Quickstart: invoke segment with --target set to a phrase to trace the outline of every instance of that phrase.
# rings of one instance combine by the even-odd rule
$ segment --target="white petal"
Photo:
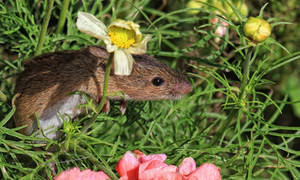
[[[135,47],[136,46],[133,46],[127,49],[128,52],[132,54],[145,54],[147,50],[147,43],[150,41],[152,36],[150,35],[146,35],[146,36],[139,45]]]
[[[106,50],[110,53],[116,51],[118,48],[116,45],[112,44],[111,39],[105,39],[104,42],[106,45]]]
[[[119,49],[114,52],[114,73],[117,75],[130,75],[130,73],[131,73],[134,60],[131,54],[126,52],[126,51]]]
[[[109,38],[107,35],[107,29],[105,25],[99,20],[94,16],[91,14],[83,12],[79,11],[81,12],[78,12],[78,16],[76,24],[77,28],[81,31],[87,34],[102,40]]]
[[[133,31],[139,30],[139,27],[141,27],[137,24],[131,21],[127,21],[120,19],[116,19],[118,20],[113,21],[110,25],[109,27],[113,26],[120,27],[130,30],[135,30]]]

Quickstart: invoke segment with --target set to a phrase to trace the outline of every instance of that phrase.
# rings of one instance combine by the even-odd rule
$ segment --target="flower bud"
[[[203,7],[203,2],[205,2],[208,0],[190,0],[187,4],[187,8],[199,8]],[[196,10],[190,10],[189,9],[188,14],[194,15],[200,12],[198,11],[200,10],[194,9]]]
[[[246,3],[240,1],[236,2],[232,1],[224,1],[214,0],[213,3],[214,6],[224,12],[226,16],[227,16],[234,21],[237,22],[239,19],[236,13],[232,8],[233,5],[235,9],[241,13],[241,15],[246,16],[248,15],[248,7]],[[222,14],[221,12],[217,11],[215,12],[218,14]]]
[[[256,17],[250,17],[247,21],[244,26],[244,32],[246,36],[257,42],[261,42],[268,38],[270,36],[271,32],[271,27],[269,23],[263,19]]]
[[[240,1],[237,2],[239,3],[233,4],[237,10],[242,14],[240,15],[247,16],[248,14],[248,6],[244,3],[243,3]],[[232,20],[236,22],[239,20],[239,19],[236,13],[235,14],[232,8],[228,3],[226,7],[227,11],[227,13]]]
[[[212,28],[216,28],[214,27],[217,26],[215,32],[215,34],[221,37],[225,36],[226,32],[228,28],[228,23],[221,19],[221,18],[216,17],[211,19],[210,18],[210,23],[214,24],[213,25]]]

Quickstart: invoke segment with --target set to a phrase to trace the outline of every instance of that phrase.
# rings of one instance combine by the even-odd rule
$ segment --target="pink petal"
[[[205,163],[198,168],[191,174],[187,177],[187,180],[221,180],[220,169],[213,164]]]
[[[168,165],[158,160],[151,160],[153,161],[148,161],[140,165],[139,174],[139,180],[153,180],[153,179],[158,177],[162,177],[166,174],[171,173],[178,173],[178,168],[174,165]]]
[[[228,28],[228,23],[221,19],[217,17],[216,18],[210,19],[210,21],[212,24],[216,24],[217,26],[215,33],[217,35],[221,37],[223,37],[225,35]]]
[[[141,156],[145,154],[139,150],[133,150],[132,152],[138,156]]]
[[[227,28],[227,27],[222,26],[218,26],[215,32],[215,34],[221,37],[225,36]]]
[[[82,180],[106,180],[110,178],[105,174],[105,173],[101,171],[96,172],[94,171],[89,170],[91,169],[87,169],[81,172],[81,176]]]
[[[141,164],[140,163],[139,170],[139,174],[147,170],[152,169],[160,169],[164,167],[168,166],[168,165],[160,161],[156,160],[150,160],[152,161],[147,161]]]
[[[179,173],[184,176],[188,176],[190,174],[194,171],[196,170],[196,163],[192,157],[187,157],[189,158],[185,158],[181,163],[179,167]]]
[[[170,173],[165,173],[153,178],[153,180],[183,180],[183,179],[182,175],[177,172],[168,172]]]
[[[76,167],[77,168],[72,168],[68,170],[66,170],[60,173],[55,179],[56,180],[69,180],[74,179],[79,176],[80,176],[80,169]]]
[[[119,173],[121,177],[126,176],[127,176],[127,178],[131,180],[135,180],[138,179],[138,168],[140,164],[137,159],[134,155],[134,154],[130,152],[126,152],[125,154],[118,163],[115,169],[116,169],[118,173]]]
[[[101,171],[95,172],[97,171],[92,171],[88,169],[81,172],[79,168],[73,168],[65,171],[64,171],[58,175],[55,179],[56,180],[106,180],[110,178],[103,172]]]
[[[161,169],[168,166],[168,165],[158,160],[150,160],[152,161],[147,161],[141,164],[139,168],[139,180],[152,180],[157,174],[161,172]]]
[[[154,160],[157,160],[161,162],[164,162],[167,158],[166,154],[151,154],[153,155],[148,155],[142,156],[140,157],[140,161],[143,162]]]
[[[129,180],[128,177],[129,176],[123,176],[118,179],[120,180]]]
[[[174,165],[169,165],[167,166],[162,168],[161,171],[164,172],[173,172],[176,173],[174,172],[178,173],[178,167]]]

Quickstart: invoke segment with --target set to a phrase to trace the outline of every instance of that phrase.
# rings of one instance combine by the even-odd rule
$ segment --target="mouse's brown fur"
[[[52,106],[60,100],[69,95],[75,91],[82,91],[88,94],[97,102],[101,98],[105,71],[105,67],[109,55],[105,49],[98,47],[89,47],[81,50],[57,52],[38,56],[25,63],[25,70],[19,78],[16,85],[16,92],[19,96],[15,102],[17,110],[15,116],[17,126],[28,125],[22,132],[26,134],[30,134],[35,120],[35,114],[39,116],[47,109]],[[109,78],[108,93],[110,94],[122,91],[125,95],[125,99],[140,100],[176,99],[191,91],[191,86],[184,76],[168,67],[167,65],[161,63],[154,58],[147,55],[133,55],[135,61],[131,75],[127,76],[119,76],[112,73]],[[161,77],[165,82],[160,86],[153,85],[152,80],[156,77]],[[108,97],[112,99],[121,99],[120,95]]]

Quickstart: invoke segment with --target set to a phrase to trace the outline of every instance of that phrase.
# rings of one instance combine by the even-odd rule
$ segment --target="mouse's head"
[[[192,86],[184,75],[172,69],[168,66],[158,61],[154,58],[150,56],[146,55],[134,55],[135,63],[134,62],[132,73],[128,76],[116,76],[116,81],[119,87],[123,92],[126,96],[127,99],[142,100],[152,100],[175,99],[179,99],[192,90]]]

